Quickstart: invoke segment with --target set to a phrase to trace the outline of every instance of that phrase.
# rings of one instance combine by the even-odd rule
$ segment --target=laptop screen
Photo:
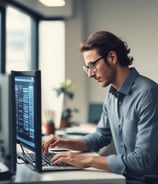
[[[13,86],[14,102],[15,105],[14,112],[16,124],[16,137],[17,143],[18,143],[24,147],[22,148],[26,148],[34,152],[38,157],[36,156],[35,166],[37,170],[40,166],[41,162],[40,164],[41,158],[40,159],[41,151],[41,74],[40,70],[36,70],[34,71],[12,71],[11,73]]]

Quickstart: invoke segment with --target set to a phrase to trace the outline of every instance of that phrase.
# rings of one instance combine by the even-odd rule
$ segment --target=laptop
[[[16,126],[16,141],[19,146],[21,151],[17,150],[17,157],[23,160],[30,168],[39,172],[45,171],[74,170],[79,169],[69,165],[64,164],[64,163],[56,165],[52,164],[48,158],[48,157],[43,160],[43,156],[47,156],[42,153],[41,144],[42,135],[41,130],[41,70],[36,70],[34,71],[11,71],[12,87],[12,92],[14,97],[13,100],[14,108],[13,106]],[[53,157],[55,153],[54,152],[49,154],[49,157]]]

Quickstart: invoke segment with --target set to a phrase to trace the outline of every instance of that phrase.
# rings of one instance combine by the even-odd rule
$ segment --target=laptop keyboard
[[[67,164],[62,162],[57,164],[52,163],[52,161],[51,160],[56,153],[52,153],[46,154],[42,153],[42,165],[45,166],[70,166]]]
[[[46,154],[42,153],[42,166],[69,166],[71,165],[62,162],[57,164],[52,163],[52,162],[51,160],[56,153],[52,153]],[[24,161],[29,163],[32,162],[30,163],[35,163],[35,153],[31,152],[27,153],[20,152],[22,153],[18,153],[18,158],[24,160]]]

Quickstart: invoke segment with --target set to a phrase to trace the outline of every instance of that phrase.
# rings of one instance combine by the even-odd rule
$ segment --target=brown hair
[[[123,41],[115,35],[109,32],[105,31],[99,31],[92,34],[84,41],[80,43],[80,52],[88,51],[89,50],[96,49],[99,55],[104,56],[105,56],[104,58],[106,59],[109,52],[110,51],[114,51],[117,53],[118,61],[119,62],[121,66],[126,66],[131,65],[133,61],[133,57],[128,56],[129,52],[130,54],[130,50],[128,47],[127,43]]]

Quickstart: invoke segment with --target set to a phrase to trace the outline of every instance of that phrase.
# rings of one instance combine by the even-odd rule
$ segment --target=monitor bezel
[[[16,138],[17,144],[21,144],[24,148],[27,148],[32,151],[38,156],[36,156],[35,165],[35,170],[36,170],[40,171],[42,167],[41,158],[41,135],[42,137],[41,130],[41,71],[39,70],[31,70],[29,71],[11,71],[12,85],[13,102],[14,106],[13,110],[15,125],[16,125],[16,111],[15,92],[15,77],[19,76],[30,77],[34,77],[35,80],[34,85],[34,105],[34,120],[35,126],[34,124],[35,130],[35,146],[34,148],[28,145]]]

